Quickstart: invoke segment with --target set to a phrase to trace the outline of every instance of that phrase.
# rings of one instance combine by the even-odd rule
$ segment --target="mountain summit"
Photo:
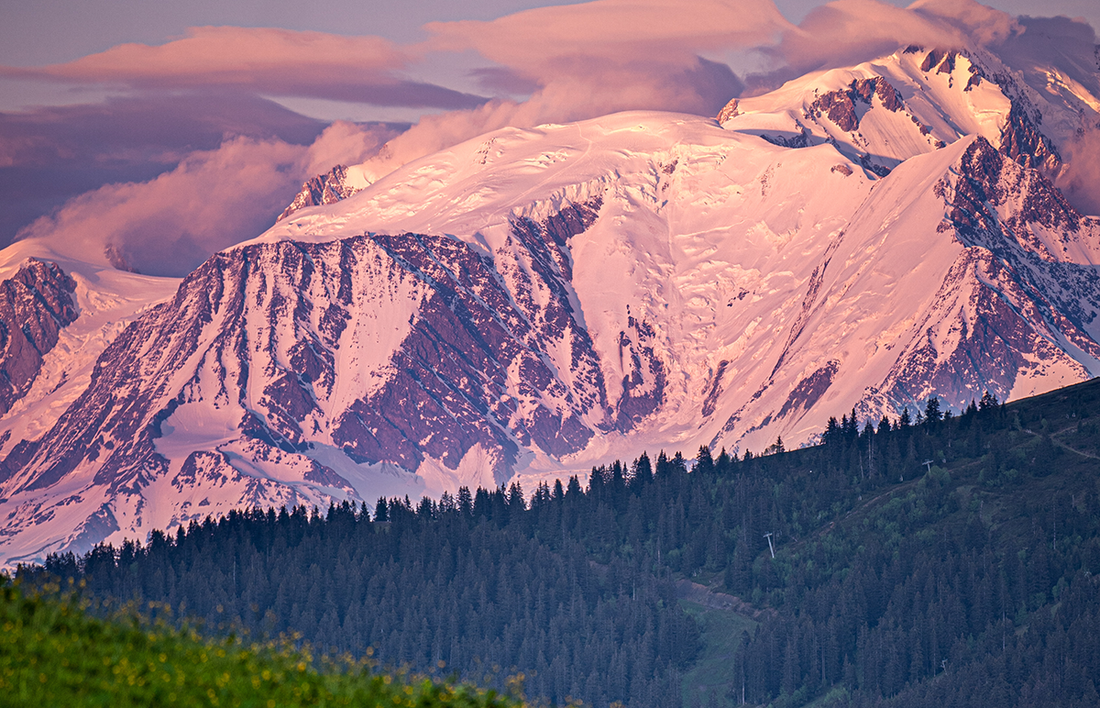
[[[1003,400],[1051,389],[1100,374],[1100,220],[1077,213],[1052,182],[1063,168],[1058,142],[1096,114],[1097,99],[1079,86],[1041,95],[992,57],[911,47],[872,63],[802,77],[769,94],[730,103],[719,122],[689,115],[634,111],[572,124],[499,130],[406,165],[359,191],[341,190],[347,169],[319,178],[267,233],[214,256],[181,282],[174,296],[144,312],[104,348],[88,377],[64,389],[71,404],[38,436],[13,435],[19,420],[4,418],[0,468],[0,543],[7,562],[168,528],[232,508],[420,494],[562,474],[650,449],[694,450],[700,445],[758,452],[781,436],[788,446],[813,441],[831,415],[854,409],[861,420],[897,415],[934,394],[956,409],[990,391]],[[34,415],[35,402],[26,400],[19,415]]]

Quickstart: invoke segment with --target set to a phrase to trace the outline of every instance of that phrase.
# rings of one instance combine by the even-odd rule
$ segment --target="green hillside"
[[[576,480],[526,493],[516,485],[430,500],[380,500],[375,515],[347,504],[326,510],[255,510],[154,535],[147,543],[98,548],[84,557],[52,557],[43,570],[24,570],[29,583],[48,576],[83,579],[88,597],[162,602],[212,628],[240,625],[259,635],[296,631],[317,645],[362,657],[370,649],[382,663],[426,671],[441,661],[464,679],[502,683],[501,675],[523,673],[528,697],[560,704],[577,698],[598,706],[730,706],[740,704],[898,706],[1083,706],[1100,704],[1096,683],[1100,666],[1100,380],[1004,406],[989,398],[958,415],[941,415],[934,400],[911,420],[859,422],[847,414],[824,432],[822,445],[786,452],[781,440],[759,455],[699,452],[694,462],[663,454],[594,470],[586,489]]]

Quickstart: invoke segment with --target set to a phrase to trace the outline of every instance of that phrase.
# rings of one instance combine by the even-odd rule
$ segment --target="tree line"
[[[819,446],[787,451],[781,439],[758,455],[700,449],[693,460],[663,454],[594,468],[584,486],[578,477],[526,491],[518,484],[443,495],[440,500],[379,499],[372,513],[363,505],[236,512],[120,547],[100,546],[83,556],[51,556],[43,568],[22,571],[82,579],[90,597],[159,600],[214,627],[233,625],[266,634],[294,631],[318,647],[361,654],[371,650],[382,662],[423,671],[443,665],[465,679],[501,681],[505,675],[523,674],[528,695],[560,704],[576,698],[593,705],[800,705],[812,700],[869,706],[964,705],[1095,705],[1099,665],[1100,507],[1093,450],[1100,389],[1087,383],[1062,396],[1002,405],[989,395],[954,416],[933,397],[915,417],[858,422],[854,411],[828,423]],[[760,612],[721,665],[722,694],[702,696],[681,681],[703,652],[699,627],[677,599],[674,581],[686,578],[738,597]]]

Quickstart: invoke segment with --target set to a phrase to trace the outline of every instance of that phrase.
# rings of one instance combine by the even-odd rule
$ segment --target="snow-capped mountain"
[[[684,115],[635,111],[567,125],[500,130],[418,160],[355,192],[323,203],[329,177],[345,185],[346,169],[318,179],[320,205],[291,209],[268,233],[212,257],[158,305],[155,286],[130,304],[131,322],[80,376],[62,382],[63,414],[44,389],[24,396],[0,422],[0,543],[6,562],[165,528],[238,506],[364,500],[534,479],[663,448],[691,454],[700,444],[758,452],[781,435],[788,446],[812,440],[830,416],[855,408],[863,418],[893,415],[934,393],[956,408],[990,390],[1004,400],[1043,391],[1100,374],[1100,220],[1076,213],[1050,181],[1062,167],[1057,141],[1075,125],[1097,120],[1095,97],[1077,83],[1072,91],[1040,93],[990,56],[910,48],[870,64],[803,77],[770,94],[731,103],[718,121]],[[81,323],[90,294],[76,277],[77,319],[53,315],[60,342]],[[59,369],[61,343],[43,355],[42,373]]]

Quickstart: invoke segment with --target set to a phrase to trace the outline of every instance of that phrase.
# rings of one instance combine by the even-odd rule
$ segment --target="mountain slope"
[[[13,277],[0,283],[0,414],[8,412],[14,403],[25,395],[39,374],[44,356],[57,344],[60,329],[74,321],[77,315],[72,293],[75,289],[75,282],[63,273],[56,264],[37,260],[27,260]]]
[[[4,554],[9,560],[165,528],[233,508],[429,493],[577,471],[648,448],[695,449],[700,445],[758,451],[782,436],[789,446],[813,439],[831,415],[855,407],[860,420],[898,414],[935,392],[958,409],[987,389],[1003,399],[1043,391],[1100,373],[1100,221],[1076,213],[1044,174],[1057,169],[1055,144],[1031,125],[1023,87],[1009,92],[963,54],[902,51],[879,62],[799,80],[771,95],[743,101],[721,126],[697,117],[641,111],[531,130],[504,129],[411,163],[344,200],[294,211],[259,238],[216,255],[182,282],[174,298],[146,312],[106,349],[65,412],[38,435],[12,435],[0,464]],[[800,140],[761,130],[810,110]]]

